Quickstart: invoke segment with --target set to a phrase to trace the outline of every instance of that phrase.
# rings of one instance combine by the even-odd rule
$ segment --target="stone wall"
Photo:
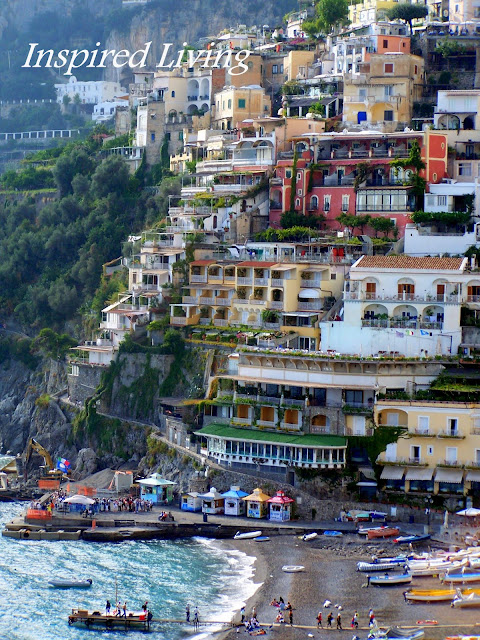
[[[105,367],[101,366],[85,364],[78,364],[78,376],[68,374],[68,394],[71,401],[76,404],[83,406],[86,400],[94,395],[95,391],[99,384],[102,372],[105,371]]]

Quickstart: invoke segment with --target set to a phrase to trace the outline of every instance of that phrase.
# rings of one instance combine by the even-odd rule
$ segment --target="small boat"
[[[383,538],[397,536],[400,532],[398,528],[390,527],[380,527],[375,529],[369,529],[367,533],[367,537],[369,540],[379,538]]]
[[[305,567],[301,565],[284,565],[281,570],[287,573],[295,573],[304,571]]]
[[[379,629],[373,631],[369,637],[380,639],[399,640],[418,640],[424,636],[424,629],[402,629],[398,627],[391,627],[383,631]]]
[[[404,593],[404,599],[408,602],[437,602],[452,601],[456,593],[455,589],[410,589]]]
[[[266,536],[259,536],[254,539],[255,542],[261,542],[270,541],[270,537]]]
[[[379,586],[393,586],[397,585],[408,584],[412,582],[412,575],[407,573],[403,574],[390,575],[387,573],[382,576],[377,575],[372,577],[368,576],[368,584]]]
[[[243,533],[239,531],[234,535],[234,540],[249,539],[257,538],[261,536],[262,536],[262,531],[255,531],[245,532]]]
[[[315,539],[318,535],[319,534],[315,532],[311,532],[313,533],[303,535],[302,538],[303,541],[309,541]]]
[[[80,580],[74,580],[56,579],[47,581],[49,585],[55,588],[72,588],[85,589],[91,587],[92,583],[92,579]]]
[[[468,573],[463,571],[459,573],[452,574],[447,573],[441,576],[441,580],[446,583],[450,583],[455,584],[461,583],[480,582],[480,573]]]
[[[328,531],[324,531],[323,535],[331,537],[342,537],[343,535],[343,533],[339,531],[331,530],[326,530]]]
[[[376,572],[383,571],[381,572],[392,571],[405,567],[406,565],[405,560],[403,565],[391,563],[377,562],[367,563],[369,562],[357,562],[357,571],[364,572]]]
[[[399,536],[392,541],[397,544],[411,544],[419,542],[430,539],[431,537],[428,533],[423,535],[415,535]]]
[[[153,616],[150,611],[143,611],[137,612],[133,611],[127,612],[126,616],[107,615],[97,611],[89,611],[85,609],[72,609],[71,613],[68,617],[68,622],[69,626],[74,625],[86,626],[88,628],[103,628],[109,630],[120,627],[125,630],[134,629],[140,629],[146,631],[150,631],[150,624]]]
[[[471,593],[466,595],[458,591],[454,598],[451,606],[455,608],[469,608],[480,607],[480,595],[475,593]]]

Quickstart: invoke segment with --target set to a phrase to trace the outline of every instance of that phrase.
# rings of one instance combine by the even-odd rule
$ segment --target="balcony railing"
[[[215,305],[220,306],[226,306],[224,307],[230,306],[231,300],[227,298],[222,298],[216,297],[215,300]]]
[[[300,300],[297,304],[297,309],[300,311],[321,311],[323,307],[322,306],[322,301],[323,300],[319,299],[317,301],[313,302],[300,302]]]
[[[246,418],[234,417],[231,419],[231,423],[234,424],[241,424],[241,425],[245,424],[250,425],[252,424],[252,419],[250,418]]]
[[[200,297],[199,300],[199,304],[204,305],[214,305],[215,303],[215,298],[211,297]]]
[[[252,285],[253,283],[253,279],[250,277],[237,277],[237,284],[240,285]]]
[[[220,281],[220,283],[223,279],[223,278],[222,274],[213,274],[209,273],[208,275],[208,279],[211,280],[216,281]]]
[[[464,465],[463,463],[457,460],[442,460],[437,463],[438,466],[451,467],[463,467]]]
[[[282,310],[283,310],[283,305],[284,305],[283,301],[269,301],[267,306],[268,306],[269,309]]]
[[[233,298],[232,303],[236,305],[239,304],[243,305],[244,304],[248,304],[249,302],[247,299]]]
[[[283,287],[284,285],[284,280],[282,279],[271,278],[271,286],[274,287]]]
[[[190,283],[207,283],[208,276],[206,275],[192,275],[194,274],[190,275]]]
[[[315,279],[309,280],[305,279],[301,279],[300,287],[311,288],[320,288],[321,286],[321,280]]]
[[[346,291],[344,294],[344,300],[354,300],[363,301],[367,300],[372,301],[390,301],[394,302],[401,301],[408,301],[433,304],[436,302],[443,303],[459,303],[463,300],[461,294],[455,293],[447,294],[440,296],[424,293],[399,293],[401,294],[387,293],[355,291]]]
[[[265,304],[267,301],[263,299],[259,299],[251,298],[248,302],[249,304],[258,305],[265,305]]]
[[[428,322],[411,320],[377,319],[364,318],[362,321],[362,327],[383,328],[412,329],[437,330],[443,330],[443,322]]]
[[[413,431],[414,434],[418,436],[429,437],[434,437],[435,435],[434,433],[430,432],[428,428],[427,429],[415,428]]]
[[[454,430],[442,430],[438,432],[437,433],[437,437],[440,438],[456,438],[461,439],[465,438],[461,430],[456,429]]]
[[[294,431],[300,431],[301,429],[301,424],[295,424],[291,423],[281,422],[279,427],[283,430]]]
[[[198,304],[198,299],[197,297],[189,296],[182,296],[182,302],[186,304]]]
[[[189,320],[185,317],[179,317],[171,316],[170,320],[170,324],[177,326],[183,326],[187,325],[187,320]]]
[[[480,295],[468,295],[467,298],[467,302],[469,302],[480,303]]]
[[[227,327],[228,325],[228,321],[223,319],[214,319],[213,322],[214,326],[221,327]]]
[[[255,278],[254,281],[254,285],[257,286],[268,286],[268,278]]]
[[[264,322],[264,325],[265,329],[276,330],[280,329],[280,322],[273,322],[275,323],[268,322]]]
[[[272,428],[276,428],[276,422],[274,421],[258,420],[257,423],[257,425],[261,427]]]

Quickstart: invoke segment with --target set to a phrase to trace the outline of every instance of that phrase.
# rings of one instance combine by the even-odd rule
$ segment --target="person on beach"
[[[254,606],[253,605],[251,612],[251,618],[255,618],[256,620],[257,614],[256,607]]]
[[[323,628],[322,617],[322,613],[320,610],[319,613],[317,615],[317,629],[322,628]]]
[[[354,628],[354,626],[357,630],[359,625],[358,620],[358,613],[359,612],[355,611],[352,620],[352,628]]]
[[[327,627],[332,628],[333,615],[332,612],[329,612],[327,618]]]
[[[292,625],[293,625],[293,607],[290,602],[291,601],[288,601],[286,606],[285,609],[289,614],[289,624]]]
[[[279,600],[279,609],[283,612],[285,609],[285,603],[282,597],[280,597]]]
[[[336,629],[338,630],[342,630],[341,617],[340,611],[337,615],[336,620]]]
[[[190,607],[188,603],[187,604],[185,610],[186,623],[190,622]]]
[[[373,610],[374,609],[370,609],[369,614],[369,626],[370,628],[374,626],[375,624],[375,616]]]
[[[241,623],[244,623],[245,619],[245,606],[242,606],[240,611],[241,615]]]
[[[148,607],[148,601],[145,601],[143,605],[142,604],[142,609],[146,614]]]
[[[123,617],[127,618],[127,604],[125,601],[122,609],[123,613]]]
[[[275,622],[278,623],[283,623],[285,622],[284,617],[284,615],[282,611],[280,609],[275,619]]]
[[[197,630],[198,630],[199,624],[199,612],[198,607],[195,607],[193,621],[194,629]]]
[[[106,615],[109,616],[110,614],[111,608],[111,604],[109,600],[107,600],[106,603],[105,612],[106,610]]]

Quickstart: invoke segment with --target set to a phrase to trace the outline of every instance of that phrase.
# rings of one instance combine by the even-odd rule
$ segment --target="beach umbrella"
[[[94,500],[86,496],[80,495],[81,494],[76,494],[64,500],[65,503],[73,504],[92,505],[96,502]]]
[[[444,529],[448,529],[448,524],[449,514],[447,510],[445,510],[444,517],[444,521],[443,525]]]
[[[459,515],[469,517],[476,517],[480,515],[480,509],[479,509],[471,507],[470,508],[464,509],[457,512],[456,511],[457,515]]]

